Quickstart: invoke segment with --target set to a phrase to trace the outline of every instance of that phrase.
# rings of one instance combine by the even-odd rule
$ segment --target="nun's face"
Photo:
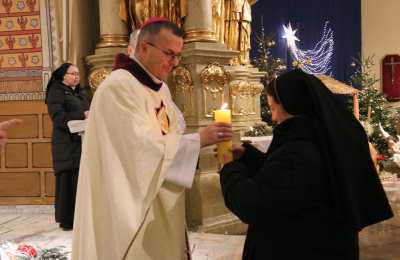
[[[73,87],[79,84],[80,77],[79,70],[76,66],[72,65],[70,65],[65,75],[64,76],[63,82],[67,85]]]
[[[290,117],[293,117],[289,114],[288,114],[281,104],[277,103],[275,99],[272,96],[268,95],[267,96],[267,101],[269,105],[271,112],[271,118],[273,122],[279,124]]]

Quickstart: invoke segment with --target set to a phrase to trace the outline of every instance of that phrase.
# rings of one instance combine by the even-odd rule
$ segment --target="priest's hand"
[[[3,150],[7,142],[7,130],[13,128],[22,123],[22,120],[18,119],[13,119],[1,122],[0,123],[0,149]]]
[[[200,140],[201,147],[202,147],[215,144],[224,141],[228,141],[232,139],[233,133],[232,126],[231,124],[223,123],[212,123],[206,127],[202,128],[199,130]]]

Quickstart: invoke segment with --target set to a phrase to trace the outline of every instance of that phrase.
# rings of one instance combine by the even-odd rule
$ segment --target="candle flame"
[[[224,110],[228,108],[228,104],[227,103],[224,103],[223,105],[222,103],[221,110]]]

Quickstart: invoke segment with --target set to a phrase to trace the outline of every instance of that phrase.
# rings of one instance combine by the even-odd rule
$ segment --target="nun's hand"
[[[86,120],[89,116],[90,111],[88,110],[84,111],[84,113],[85,118]]]
[[[224,161],[224,165],[233,161],[232,156],[230,156],[226,154],[223,155]]]
[[[245,152],[246,148],[239,144],[234,144],[232,145],[232,149],[233,159],[236,160],[237,160],[241,158]]]
[[[224,155],[224,165],[234,160],[237,160],[241,158],[245,151],[245,147],[242,146],[238,144],[233,144],[232,146],[231,153],[232,151],[232,156],[225,154]]]

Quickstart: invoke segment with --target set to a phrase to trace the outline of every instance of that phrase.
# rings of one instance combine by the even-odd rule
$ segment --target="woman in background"
[[[264,155],[249,144],[233,147],[235,161],[226,160],[220,175],[221,184],[226,206],[244,222],[249,224],[243,256],[244,260],[359,260],[358,232],[365,227],[389,218],[393,215],[370,155],[367,137],[362,127],[352,114],[341,104],[337,102],[333,95],[319,79],[300,70],[293,70],[282,75],[268,85],[266,89],[267,99],[271,109],[272,119],[278,125],[274,128],[272,144]]]
[[[81,136],[76,133],[71,133],[68,128],[67,122],[71,120],[82,120],[87,117],[89,108],[89,102],[87,97],[83,94],[79,84],[80,77],[78,68],[70,63],[64,63],[54,71],[47,86],[45,101],[48,107],[48,111],[53,124],[52,141],[52,150],[53,166],[56,179],[55,210],[55,217],[56,221],[63,230],[71,230],[73,226],[73,222],[76,192],[78,177],[81,152]]]

